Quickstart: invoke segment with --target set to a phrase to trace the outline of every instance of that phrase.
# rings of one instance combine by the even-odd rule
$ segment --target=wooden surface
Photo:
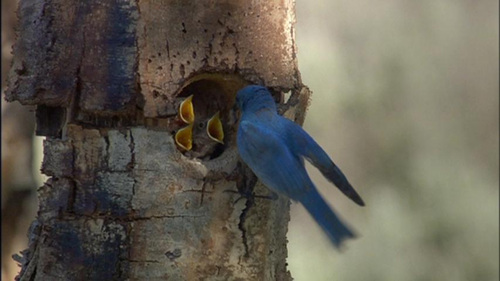
[[[74,1],[54,0],[50,1],[20,1],[20,38],[15,47],[8,99],[37,105],[37,133],[45,135],[43,172],[51,177],[39,191],[40,211],[30,233],[30,248],[24,253],[22,278],[45,280],[291,280],[286,267],[286,235],[289,218],[289,202],[286,198],[269,199],[270,191],[259,183],[246,167],[239,162],[235,140],[238,112],[233,108],[236,90],[249,83],[260,83],[270,87],[279,105],[280,113],[302,124],[310,92],[301,84],[295,56],[294,33],[294,1],[249,2],[245,1]],[[195,124],[203,128],[207,118],[220,110],[225,134],[223,145],[206,138],[202,129],[195,132],[193,150],[185,153],[174,142],[174,132],[183,126],[176,114],[178,103],[189,94],[194,94]],[[283,104],[283,94],[291,91],[291,99]]]

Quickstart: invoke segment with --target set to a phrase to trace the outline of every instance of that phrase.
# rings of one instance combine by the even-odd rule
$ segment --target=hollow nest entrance
[[[231,74],[201,74],[193,77],[187,81],[179,90],[176,96],[179,102],[177,119],[179,124],[178,128],[174,132],[174,137],[177,147],[185,156],[193,158],[199,158],[205,160],[213,159],[219,156],[224,152],[225,148],[235,144],[238,118],[235,106],[235,100],[237,91],[249,83],[237,75]]]

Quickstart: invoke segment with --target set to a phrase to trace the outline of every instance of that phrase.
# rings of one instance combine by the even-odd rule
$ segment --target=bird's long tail
[[[300,201],[317,222],[327,234],[336,247],[339,248],[342,244],[345,239],[354,238],[355,234],[345,225],[328,205],[315,188],[311,188],[306,194],[304,194]]]

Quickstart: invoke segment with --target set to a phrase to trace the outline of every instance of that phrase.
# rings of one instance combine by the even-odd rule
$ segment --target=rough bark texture
[[[280,105],[280,112],[299,123],[303,122],[310,91],[301,84],[295,56],[294,33],[294,1],[133,1],[129,0],[97,1],[46,0],[42,1],[20,1],[20,36],[16,45],[7,99],[37,105],[37,133],[45,135],[43,172],[51,177],[39,190],[40,210],[30,232],[30,248],[24,253],[21,279],[33,280],[291,280],[286,267],[286,239],[289,203],[285,198],[271,199],[265,197],[270,194],[239,161],[235,139],[237,115],[233,108],[236,91],[247,83],[259,83],[270,87]],[[176,114],[179,101],[192,94],[196,114],[193,150],[186,153],[177,147],[173,138],[175,131],[183,126]],[[220,110],[225,133],[224,145],[211,141],[205,135],[206,119]],[[284,95],[290,93],[286,103]]]

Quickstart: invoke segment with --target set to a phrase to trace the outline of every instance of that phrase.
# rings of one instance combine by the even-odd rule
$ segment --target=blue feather
[[[276,105],[269,91],[263,86],[250,85],[244,88],[237,93],[236,101],[242,112],[237,135],[237,145],[241,158],[267,187],[277,192],[303,204],[308,211],[323,229],[334,244],[339,247],[345,239],[355,237],[354,233],[341,221],[320,195],[308,175],[304,166],[304,158],[311,162],[314,166],[318,168],[327,179],[333,183],[346,195],[359,205],[364,206],[364,202],[341,171],[318,144],[299,126],[291,121],[277,114]]]

